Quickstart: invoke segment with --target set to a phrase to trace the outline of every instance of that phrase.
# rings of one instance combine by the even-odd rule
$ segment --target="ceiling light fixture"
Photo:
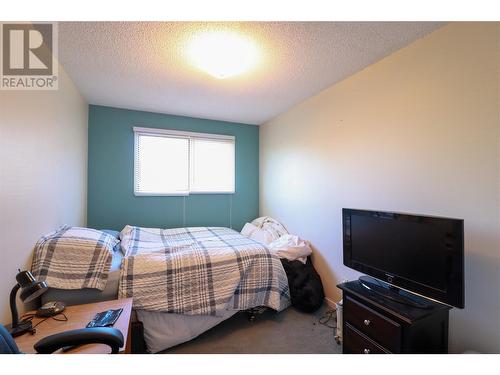
[[[253,41],[243,35],[230,31],[214,31],[199,34],[192,38],[187,49],[187,57],[190,63],[197,68],[206,72],[219,79],[223,79],[245,73],[255,67],[259,60],[261,55],[259,50]]]

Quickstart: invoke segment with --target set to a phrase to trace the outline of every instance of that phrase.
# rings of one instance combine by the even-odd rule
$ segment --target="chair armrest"
[[[96,343],[103,344],[110,346],[112,350],[112,354],[118,353],[120,347],[122,347],[124,343],[124,338],[120,330],[115,328],[103,327],[98,327],[96,328],[86,328],[67,331],[49,336],[42,339],[35,344],[34,348],[38,353],[49,354],[64,347],[76,346],[80,345]]]

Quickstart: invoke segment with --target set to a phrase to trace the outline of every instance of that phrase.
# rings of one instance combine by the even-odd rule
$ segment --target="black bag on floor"
[[[318,310],[321,306],[325,297],[322,283],[320,277],[312,265],[311,257],[309,256],[305,265],[298,260],[292,261],[285,259],[281,259],[285,271],[287,275],[290,290],[291,302],[294,307],[301,311],[310,313]]]

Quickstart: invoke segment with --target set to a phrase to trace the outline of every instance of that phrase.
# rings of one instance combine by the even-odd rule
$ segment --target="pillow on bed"
[[[275,239],[279,238],[283,235],[288,234],[288,232],[284,226],[278,221],[272,218],[267,216],[263,216],[256,219],[250,223],[255,226],[270,233],[273,238]]]
[[[101,231],[106,233],[112,236],[118,240],[119,241],[120,232],[115,230],[105,229],[101,229]],[[119,242],[114,246],[113,250],[114,252],[121,251],[120,246],[120,242]]]
[[[272,242],[278,238],[271,232],[260,228],[250,223],[246,223],[241,232],[241,234],[265,245],[267,245]]]
[[[115,230],[107,229],[101,229],[101,231],[106,233],[116,238],[117,239],[119,239],[120,232]]]

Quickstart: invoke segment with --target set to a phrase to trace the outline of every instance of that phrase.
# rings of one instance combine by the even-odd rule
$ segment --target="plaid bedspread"
[[[112,236],[101,231],[87,228],[63,226],[57,230],[41,238],[35,245],[32,266],[32,274],[41,281],[46,281],[50,287],[62,289],[72,289],[93,288],[101,290],[105,288],[112,259],[113,247],[118,244],[118,240]]]
[[[287,278],[279,258],[272,254],[262,245],[228,228],[216,227],[201,227],[170,229],[166,230],[126,226],[121,233],[121,245],[125,255],[122,266],[119,294],[120,298],[133,297],[134,308],[148,310],[191,315],[219,315],[225,309],[243,310],[259,306],[265,306],[280,311],[287,307],[290,299]],[[229,307],[229,302],[234,295],[234,302]]]

